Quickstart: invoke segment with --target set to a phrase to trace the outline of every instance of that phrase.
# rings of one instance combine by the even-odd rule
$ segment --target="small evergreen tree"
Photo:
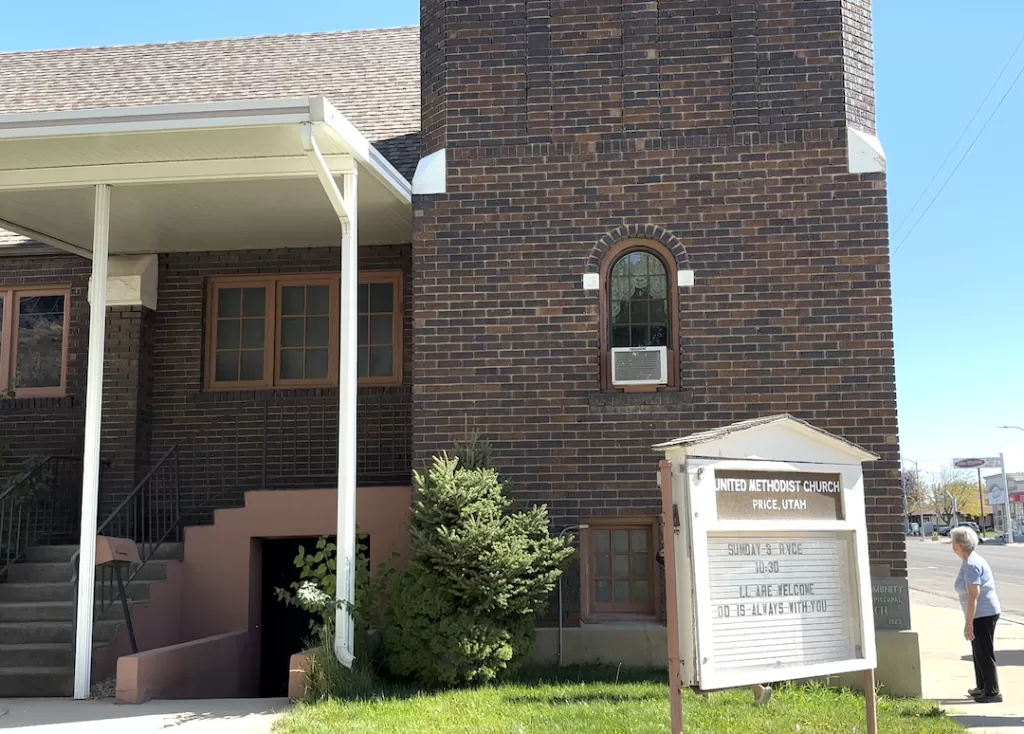
[[[411,550],[408,569],[395,578],[383,637],[389,665],[394,674],[418,679],[421,683],[449,685],[492,681],[515,666],[532,650],[534,625],[573,550],[570,539],[551,536],[547,511],[543,506],[512,513],[497,473],[490,466],[490,446],[475,436],[455,450],[458,458],[436,457],[427,475],[415,474],[418,495],[410,520]]]

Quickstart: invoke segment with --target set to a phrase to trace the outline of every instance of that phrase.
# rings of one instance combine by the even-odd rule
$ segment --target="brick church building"
[[[866,472],[872,573],[904,578],[884,154],[876,136],[870,0],[534,0],[422,1],[421,27],[119,47],[0,54],[0,378],[8,387],[0,404],[4,488],[23,487],[45,521],[0,538],[0,656],[23,673],[0,673],[0,694],[69,692],[73,661],[72,555],[78,540],[87,429],[86,385],[90,355],[90,286],[102,189],[107,190],[109,219],[97,513],[100,534],[133,536],[149,549],[129,591],[140,650],[175,650],[194,642],[225,666],[273,667],[288,650],[263,632],[277,613],[265,601],[297,539],[334,533],[340,470],[354,472],[357,522],[373,562],[404,550],[412,471],[474,431],[489,439],[519,503],[546,503],[556,531],[583,524],[580,557],[565,578],[563,622],[568,658],[664,664],[656,442],[766,414],[788,412],[880,455]],[[115,614],[99,613],[94,632],[93,678],[109,677],[128,643]],[[346,309],[340,231],[332,206],[359,222],[356,309]],[[357,374],[354,459],[339,470],[339,401],[351,368]],[[215,670],[225,695],[276,691],[274,675],[229,677]],[[538,636],[538,656],[555,655],[555,604]],[[316,155],[326,164],[348,204],[330,199],[331,183],[317,180]],[[347,322],[357,330],[354,353],[338,340]],[[54,632],[33,636],[32,623],[45,619]],[[0,517],[16,505],[0,493]]]

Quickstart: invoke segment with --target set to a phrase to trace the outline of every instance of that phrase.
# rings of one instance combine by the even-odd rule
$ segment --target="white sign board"
[[[680,521],[673,548],[681,684],[709,691],[875,669],[876,665],[872,587],[869,570],[862,462],[875,459],[874,455],[786,415],[756,423],[749,429],[736,430],[739,425],[662,444],[672,468],[672,503]]]
[[[953,464],[959,468],[991,468],[1002,469],[1002,460],[998,457],[958,458],[960,459],[954,459]]]
[[[1005,490],[999,479],[990,479],[987,489],[988,499],[989,506],[1000,506],[1005,505],[1007,499]]]
[[[711,640],[715,654],[715,668],[720,674],[752,667],[776,670],[785,678],[784,670],[857,658],[852,610],[859,608],[851,576],[852,534],[809,531],[790,533],[709,533],[707,550],[711,583]]]

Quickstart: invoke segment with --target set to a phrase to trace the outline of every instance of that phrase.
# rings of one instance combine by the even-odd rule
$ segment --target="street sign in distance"
[[[954,466],[958,468],[1002,468],[1002,464],[999,457],[988,457],[984,458],[966,458],[953,460]]]

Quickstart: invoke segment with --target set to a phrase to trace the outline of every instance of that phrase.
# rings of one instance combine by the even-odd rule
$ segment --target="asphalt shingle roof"
[[[259,37],[132,46],[89,48],[30,52],[0,53],[0,114],[75,110],[146,105],[324,96],[351,121],[409,181],[419,158],[419,29],[413,26],[389,29]],[[13,236],[0,230],[0,247],[13,245]]]

